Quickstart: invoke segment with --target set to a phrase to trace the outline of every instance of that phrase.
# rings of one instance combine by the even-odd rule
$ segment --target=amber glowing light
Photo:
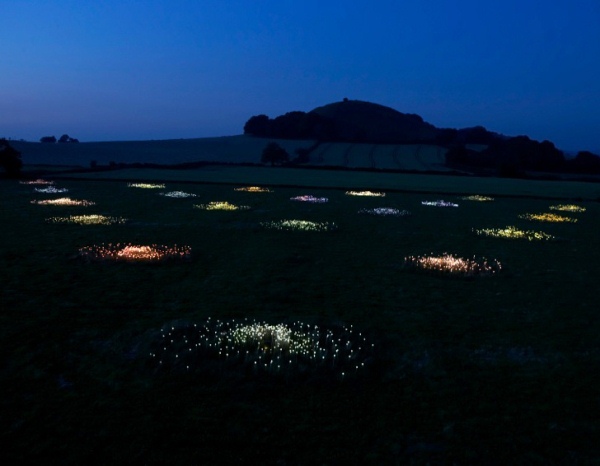
[[[471,196],[467,196],[460,198],[463,200],[472,201],[483,202],[487,202],[494,201],[494,198],[480,195],[469,195]]]
[[[501,265],[499,261],[495,260],[489,260],[485,258],[478,258],[474,257],[470,259],[461,257],[447,253],[440,255],[407,256],[404,260],[405,267],[412,269],[424,271],[463,276],[477,276],[492,275],[498,273],[501,269]]]
[[[144,189],[163,189],[165,188],[165,184],[161,184],[143,183],[128,183],[128,187]]]
[[[155,244],[149,245],[137,245],[128,243],[105,244],[81,247],[78,254],[84,259],[94,261],[102,261],[145,262],[150,263],[174,260],[179,260],[190,259],[191,255],[191,248],[188,246],[168,246]]]

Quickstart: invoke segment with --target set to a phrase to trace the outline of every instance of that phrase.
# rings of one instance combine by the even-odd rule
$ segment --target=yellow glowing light
[[[35,179],[37,180],[25,181],[20,181],[20,184],[29,185],[53,185],[54,183],[54,181],[50,181],[41,179]]]
[[[532,231],[520,230],[514,226],[509,226],[499,229],[482,229],[474,230],[477,235],[486,236],[495,238],[514,239],[525,239],[529,241],[547,241],[557,239],[553,236],[542,231]]]
[[[80,248],[79,255],[86,260],[99,261],[149,262],[158,262],[170,260],[176,260],[189,259],[191,256],[191,248],[188,246],[167,246],[154,244],[150,245],[139,245],[115,243],[106,245],[97,245]]]
[[[565,205],[560,205],[550,206],[550,210],[562,211],[569,212],[585,212],[587,208],[571,204],[567,204]]]
[[[477,195],[469,195],[471,196],[467,196],[460,198],[463,200],[471,201],[486,202],[494,201],[494,198],[485,196]]]
[[[545,222],[564,223],[576,223],[577,219],[565,216],[563,216],[551,213],[541,213],[537,214],[525,213],[527,214],[522,214],[517,217],[528,220]]]
[[[64,217],[53,217],[45,220],[50,223],[89,225],[104,225],[121,224],[126,222],[126,219],[119,217],[112,217],[101,215],[97,215],[83,215]]]
[[[254,186],[248,186],[250,187],[245,187],[235,188],[235,191],[240,191],[256,193],[266,193],[271,192],[273,191],[267,188]]]
[[[368,191],[348,191],[345,193],[346,195],[355,196],[376,197],[385,197],[386,194],[382,192],[374,192],[370,191],[366,190]]]
[[[294,220],[285,220],[269,222],[262,222],[260,225],[265,228],[288,231],[311,231],[324,232],[337,230],[337,225],[333,222],[315,222],[304,220]]]
[[[43,200],[37,201],[35,200],[31,201],[32,204],[45,205],[72,206],[88,206],[95,205],[95,203],[91,201],[83,200],[77,200],[73,199],[66,197],[68,198],[61,198],[50,200]]]
[[[415,256],[409,256],[404,259],[405,266],[412,269],[456,275],[468,276],[485,275],[492,275],[501,271],[501,263],[496,260],[489,260],[485,258],[479,258],[474,257],[471,259],[462,258],[451,254],[445,253],[438,256],[433,255]]]
[[[128,187],[138,188],[143,189],[163,189],[165,188],[165,184],[161,184],[141,183],[128,183]]]
[[[250,206],[246,206],[240,205],[240,206],[230,203],[226,201],[215,201],[208,204],[203,204],[195,205],[192,207],[204,210],[220,210],[229,211],[242,210],[246,210],[250,209]]]

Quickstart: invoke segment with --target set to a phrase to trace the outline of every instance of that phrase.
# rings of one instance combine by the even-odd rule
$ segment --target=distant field
[[[479,194],[503,196],[527,196],[545,198],[557,198],[595,200],[600,199],[600,184],[568,181],[542,181],[511,179],[412,174],[383,173],[354,171],[297,169],[272,167],[209,166],[204,168],[187,170],[126,169],[119,170],[76,174],[53,175],[84,179],[103,179],[146,180],[201,183],[240,183],[276,186],[299,186],[350,189],[358,188],[418,192]]]
[[[119,163],[140,163],[173,164],[207,161],[226,163],[260,163],[262,150],[272,139],[243,136],[231,136],[227,137],[172,140],[105,142],[95,142],[72,144],[45,144],[14,141],[10,143],[18,150],[22,152],[22,159],[26,165],[37,165],[41,164],[89,167],[93,160],[99,165],[107,165],[112,162]],[[322,143],[311,155],[309,165],[321,166],[325,165],[355,168],[370,168],[433,171],[449,171],[444,165],[445,148],[435,146],[421,145],[352,144],[346,143]],[[279,144],[287,150],[291,158],[296,156],[296,149],[310,147],[315,141],[277,140]]]

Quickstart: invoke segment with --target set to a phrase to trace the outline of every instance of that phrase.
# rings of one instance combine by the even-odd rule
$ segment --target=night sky
[[[1,25],[0,30],[0,136],[37,141],[42,136],[68,134],[83,141],[189,138],[241,134],[247,118],[263,112],[271,117],[293,110],[307,110],[346,98],[376,102],[406,113],[416,113],[435,126],[456,128],[479,125],[510,136],[525,134],[537,140],[551,139],[560,149],[600,151],[600,0],[302,0],[144,0],[52,1],[0,0]]]

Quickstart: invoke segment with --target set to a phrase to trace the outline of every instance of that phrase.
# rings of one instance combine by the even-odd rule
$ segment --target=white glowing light
[[[438,200],[436,201],[422,201],[421,203],[422,205],[438,207],[459,207],[459,205],[454,203],[442,200]]]
[[[165,184],[161,184],[143,183],[128,183],[128,187],[144,189],[163,189],[165,188]]]
[[[368,209],[362,209],[357,212],[360,214],[365,214],[381,216],[408,216],[412,213],[406,210],[401,210],[393,208],[383,207]]]
[[[354,196],[375,197],[384,197],[387,195],[383,192],[374,192],[370,191],[366,190],[368,191],[348,191],[344,194]]]
[[[303,196],[298,196],[290,198],[290,200],[299,202],[318,203],[326,203],[328,202],[328,198],[322,197],[315,197],[311,195],[301,195]]]
[[[183,192],[184,191],[171,191],[173,192],[159,193],[159,195],[172,198],[182,198],[197,197],[195,194]]]
[[[34,188],[34,191],[40,193],[45,193],[49,194],[62,193],[68,192],[68,188],[57,188],[53,186],[48,186],[50,187],[42,188]]]

